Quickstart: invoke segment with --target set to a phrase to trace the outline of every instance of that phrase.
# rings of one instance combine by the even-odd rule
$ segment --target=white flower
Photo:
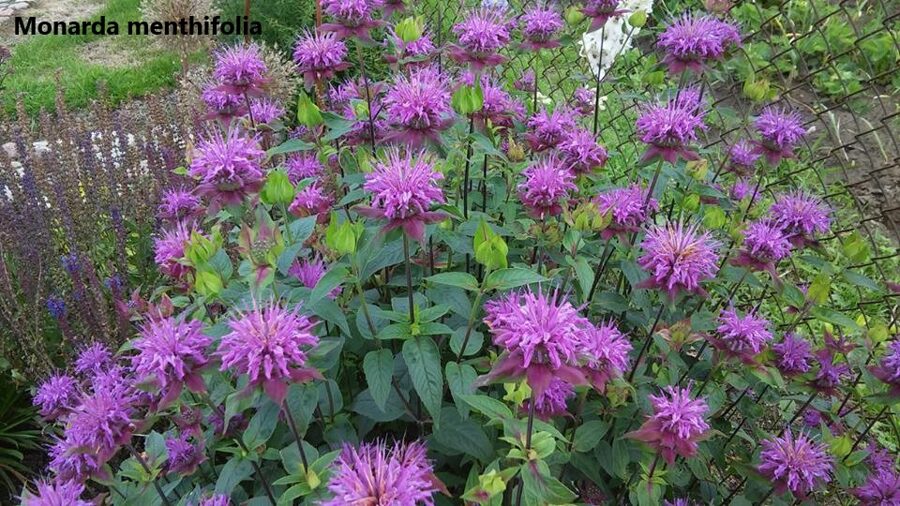
[[[602,79],[611,67],[618,56],[631,48],[633,39],[639,32],[640,28],[634,28],[627,24],[628,13],[643,11],[648,15],[652,14],[653,0],[625,0],[621,5],[622,9],[627,10],[626,14],[609,19],[602,28],[593,32],[585,33],[582,38],[580,55],[588,59],[591,68],[597,78]]]

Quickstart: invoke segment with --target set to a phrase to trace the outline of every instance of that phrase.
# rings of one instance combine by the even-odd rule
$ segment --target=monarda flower
[[[41,416],[48,420],[53,420],[66,414],[77,405],[80,395],[79,386],[76,380],[67,374],[54,374],[40,384],[33,398],[33,404],[39,408]]]
[[[782,374],[789,377],[808,372],[811,366],[810,364],[813,357],[810,344],[802,338],[792,333],[788,333],[784,337],[783,341],[772,345],[772,349],[775,353],[776,359],[776,366]]]
[[[900,396],[900,340],[894,340],[888,344],[888,350],[877,366],[870,367],[870,370],[874,376],[885,383],[890,386],[890,393],[895,396]]]
[[[234,128],[230,128],[225,135],[216,130],[210,137],[201,140],[197,148],[188,172],[190,176],[199,179],[197,193],[214,201],[211,212],[217,212],[220,205],[239,205],[248,194],[258,191],[265,177],[261,167],[265,154],[255,136],[245,134]]]
[[[377,161],[372,171],[367,175],[364,189],[372,194],[371,206],[357,206],[357,211],[364,216],[388,221],[384,231],[400,228],[411,237],[422,242],[426,224],[440,221],[446,217],[443,213],[430,211],[432,205],[445,203],[443,192],[439,185],[444,176],[434,169],[434,159],[425,152],[412,153],[408,151],[402,154],[396,148],[388,151],[386,159]]]
[[[313,290],[319,281],[325,274],[327,270],[327,264],[322,258],[318,257],[311,257],[313,258],[301,259],[293,263],[289,269],[288,274],[296,279],[306,287]],[[341,288],[339,285],[329,292],[328,297],[332,299],[336,298],[341,292]]]
[[[161,197],[161,201],[158,207],[158,216],[163,220],[173,223],[185,221],[190,221],[198,217],[202,212],[202,206],[200,198],[191,191],[183,188],[174,188],[165,191]]]
[[[638,264],[650,273],[650,277],[639,284],[638,288],[660,289],[666,292],[670,300],[674,300],[680,290],[704,296],[706,293],[699,284],[704,280],[713,278],[718,271],[718,256],[716,252],[719,243],[712,238],[708,232],[699,233],[696,225],[673,224],[669,223],[664,226],[653,226],[647,233],[642,245],[645,252],[638,260]]]
[[[53,444],[48,449],[49,462],[48,467],[54,474],[58,480],[82,483],[95,476],[107,476],[108,474],[103,468],[103,464],[97,455],[85,452],[81,445],[70,437],[63,439],[55,439]]]
[[[414,65],[418,66],[426,64],[437,49],[428,33],[422,33],[418,39],[409,42],[403,41],[392,29],[388,37],[394,48],[394,54],[384,54],[385,60],[392,64]]]
[[[751,199],[749,203],[754,204],[759,200],[760,196],[757,188],[746,180],[742,178],[740,178],[735,181],[730,190],[730,197],[734,200],[739,202],[745,199]]]
[[[746,140],[741,140],[730,147],[728,161],[727,169],[739,176],[747,177],[753,174],[757,161],[761,155],[756,151],[752,143]]]
[[[347,54],[347,48],[344,42],[339,39],[335,33],[323,33],[306,31],[303,35],[299,37],[294,47],[293,58],[297,66],[297,72],[302,75],[307,88],[312,88],[317,83],[332,79],[336,72],[346,69],[348,65],[345,61]]]
[[[535,74],[533,70],[526,70],[521,76],[521,77],[514,82],[514,88],[520,91],[532,93],[536,88],[536,78]]]
[[[128,442],[134,429],[131,418],[132,410],[129,399],[118,396],[119,392],[97,389],[90,395],[84,396],[80,404],[67,416],[66,437],[88,453],[96,454],[100,462],[105,462],[114,455],[118,448]]]
[[[229,496],[222,494],[214,494],[211,496],[202,498],[198,504],[198,506],[229,506],[232,504]]]
[[[330,210],[333,200],[321,187],[318,182],[314,182],[301,190],[295,195],[294,199],[287,210],[295,216],[302,217],[326,213]]]
[[[687,458],[695,456],[698,449],[698,442],[705,438],[710,427],[704,419],[708,411],[708,405],[704,399],[691,399],[690,389],[667,386],[661,396],[650,395],[649,398],[653,408],[653,412],[639,429],[630,433],[625,436],[648,444],[670,465],[674,463],[676,456]]]
[[[452,111],[450,103],[451,94],[445,77],[435,69],[429,67],[413,70],[409,76],[402,74],[397,77],[383,99],[386,120],[391,131],[385,140],[418,147],[427,141],[440,144],[440,133],[452,124]]]
[[[607,240],[614,236],[619,236],[621,241],[629,233],[635,233],[639,231],[648,218],[651,212],[658,210],[658,203],[656,199],[648,197],[648,191],[637,184],[624,188],[616,188],[599,194],[594,200],[598,207],[598,211],[602,214],[607,214],[611,216],[611,221],[606,229],[601,232],[601,237]]]
[[[490,372],[478,380],[478,384],[487,384],[497,381],[517,381],[525,377],[536,398],[540,398],[554,377],[564,380],[575,386],[587,384],[587,379],[579,364],[579,349],[588,339],[586,335],[592,325],[563,297],[557,292],[548,294],[527,290],[509,293],[505,296],[485,303],[485,321],[492,335],[494,344],[505,350]]]
[[[769,329],[770,323],[766,319],[757,317],[753,312],[741,316],[733,309],[722,310],[718,319],[719,323],[716,335],[709,340],[713,345],[727,356],[737,358],[747,363],[751,363],[756,356],[763,351],[767,343],[773,338]]]
[[[345,444],[340,454],[332,465],[331,478],[327,488],[333,497],[320,503],[321,506],[369,505],[374,506],[416,506],[421,505],[434,506],[432,495],[446,488],[434,474],[432,466],[427,458],[425,444],[418,442],[407,443],[397,442],[390,446],[385,441],[378,441],[371,443],[362,443],[358,449]]]
[[[698,72],[702,71],[704,64],[708,61],[721,59],[730,45],[740,45],[741,41],[740,32],[735,24],[706,15],[696,16],[690,13],[686,13],[670,23],[659,37],[657,44],[666,52],[663,62],[667,64],[671,73],[679,73],[688,69]]]
[[[544,391],[541,396],[535,396],[524,403],[522,410],[529,413],[531,406],[531,402],[534,402],[535,416],[542,420],[547,421],[553,418],[568,415],[567,408],[567,404],[568,400],[574,397],[575,393],[573,387],[568,383],[557,378],[553,378],[550,384]]]
[[[459,46],[451,46],[449,56],[459,63],[468,64],[473,70],[478,71],[485,67],[499,65],[507,59],[497,52],[510,42],[510,28],[505,9],[478,8],[468,13],[463,21],[453,26],[452,31],[458,36]]]
[[[762,219],[751,222],[744,231],[743,247],[735,258],[730,261],[731,265],[747,267],[753,270],[769,272],[775,280],[779,279],[775,268],[779,261],[788,256],[792,248],[789,238],[780,224],[768,219]]]
[[[819,198],[803,191],[796,191],[778,195],[770,208],[770,215],[775,222],[782,227],[789,236],[790,241],[797,247],[802,247],[808,244],[815,244],[815,234],[828,232],[830,225],[829,211]]]
[[[195,444],[190,442],[190,436],[187,434],[181,434],[180,436],[167,438],[165,442],[168,458],[166,464],[166,472],[182,475],[189,475],[195,472],[200,464],[206,460],[206,455],[203,449],[202,443]]]
[[[568,110],[561,108],[549,112],[545,109],[531,117],[528,121],[527,125],[530,130],[526,135],[526,140],[533,151],[538,152],[557,147],[560,143],[567,139],[572,131],[578,128],[576,121]]]
[[[321,5],[325,13],[333,18],[335,22],[322,24],[319,29],[324,32],[334,32],[340,39],[351,38],[357,38],[364,41],[371,41],[370,30],[383,24],[373,19],[373,15],[380,2],[373,0],[324,0]]]
[[[526,49],[535,50],[550,48],[559,47],[560,43],[555,37],[564,26],[564,21],[562,17],[555,9],[541,5],[537,5],[524,13],[521,18],[522,26],[522,34],[525,40],[523,45]]]
[[[805,137],[806,131],[803,127],[801,116],[795,111],[788,111],[772,106],[767,106],[757,118],[754,124],[761,138],[757,143],[757,152],[765,155],[768,163],[776,167],[782,158],[794,158],[794,147]]]
[[[315,152],[302,152],[292,154],[286,159],[285,164],[290,182],[295,185],[304,179],[320,176],[324,169]]]
[[[26,490],[21,499],[21,506],[93,506],[92,502],[82,500],[81,497],[84,491],[84,485],[70,481],[57,480],[51,481],[38,481],[36,484],[36,495]]]
[[[585,371],[590,383],[598,392],[603,393],[608,382],[613,379],[621,376],[628,367],[629,361],[628,353],[633,349],[631,344],[625,335],[621,333],[611,321],[591,328],[582,335],[583,340],[579,349],[585,362]]]
[[[565,166],[576,175],[587,174],[604,165],[608,157],[607,151],[598,144],[593,134],[585,129],[578,129],[571,133],[565,140],[558,144],[557,148]]]
[[[860,502],[860,506],[892,506],[900,504],[900,475],[891,468],[882,468],[872,472],[861,486],[855,488],[850,491]]]
[[[818,391],[828,395],[837,395],[841,383],[846,379],[850,372],[850,365],[843,363],[836,363],[834,360],[834,354],[828,350],[822,349],[815,353],[819,369],[811,382],[811,386]]]
[[[641,160],[646,161],[659,157],[673,165],[679,157],[689,161],[700,159],[698,155],[688,146],[698,138],[698,130],[705,130],[704,118],[705,114],[699,91],[695,88],[686,88],[679,91],[677,95],[664,104],[659,103],[647,107],[635,123],[642,142],[649,146]]]
[[[773,483],[776,493],[781,494],[789,491],[799,498],[804,498],[820,484],[829,481],[833,465],[832,458],[828,455],[826,445],[817,443],[801,432],[796,437],[789,428],[783,436],[763,441],[758,471]]]
[[[89,377],[106,370],[112,363],[112,354],[106,345],[99,343],[92,343],[80,351],[75,363],[75,372]]]
[[[520,199],[527,208],[531,216],[539,220],[558,215],[563,211],[561,203],[566,197],[569,191],[578,190],[574,182],[574,174],[566,168],[554,153],[553,154],[537,161],[521,172],[525,180],[520,182],[517,187]]]
[[[597,30],[604,26],[609,19],[619,16],[629,11],[625,9],[620,9],[621,0],[589,0],[582,11],[585,16],[591,19],[591,24],[587,31],[592,32]]]
[[[246,114],[247,110],[246,106],[247,102],[244,96],[226,92],[219,88],[218,85],[212,84],[204,89],[201,94],[201,100],[206,104],[208,111],[205,118],[209,120],[219,120],[227,124],[233,118],[242,116]]]
[[[284,116],[285,112],[284,108],[276,102],[269,99],[261,98],[257,98],[252,101],[250,107],[250,118],[257,126],[271,123]]]
[[[165,408],[180,395],[184,386],[193,392],[202,394],[207,391],[200,371],[207,365],[206,349],[212,342],[202,333],[202,322],[196,320],[188,322],[174,317],[148,319],[141,329],[139,337],[132,344],[137,353],[132,359],[132,367],[140,381],[153,383],[160,388],[163,395],[158,408]]]
[[[178,223],[173,227],[164,231],[162,235],[154,240],[155,261],[161,273],[174,279],[181,279],[190,271],[190,267],[182,262],[185,253],[185,249],[191,238],[193,229],[184,223]]]
[[[595,92],[583,87],[580,87],[573,92],[572,105],[573,109],[580,115],[585,116],[594,112],[595,104]]]
[[[246,45],[239,44],[224,49],[216,53],[213,73],[213,77],[221,83],[219,89],[228,93],[236,95],[256,96],[261,94],[267,82],[268,69],[264,60],[260,47],[254,44]]]
[[[310,318],[299,313],[297,309],[288,310],[273,302],[266,305],[235,316],[228,321],[229,333],[222,337],[217,354],[221,359],[221,371],[232,370],[239,374],[246,374],[250,380],[245,391],[261,386],[268,396],[279,404],[283,402],[289,384],[304,382],[321,378],[321,373],[307,366],[307,352],[318,344],[319,339],[313,332],[315,324]]]
[[[481,127],[489,122],[494,127],[513,128],[515,121],[521,121],[525,113],[525,108],[518,100],[510,96],[504,88],[493,81],[489,75],[485,74],[480,78],[483,98],[483,107],[472,115]],[[471,84],[473,80],[471,75],[468,75],[467,84]]]

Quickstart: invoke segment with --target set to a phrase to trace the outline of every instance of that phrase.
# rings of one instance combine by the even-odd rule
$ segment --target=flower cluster
[[[759,472],[773,482],[776,492],[783,493],[789,490],[793,494],[802,498],[814,490],[819,483],[829,481],[833,464],[825,445],[814,441],[806,434],[801,432],[795,436],[789,428],[783,436],[763,441],[760,456]]]
[[[629,437],[646,443],[656,450],[668,464],[673,464],[677,455],[687,458],[697,455],[698,443],[706,437],[710,427],[705,420],[709,407],[704,399],[692,399],[689,389],[670,387],[665,388],[662,395],[650,395],[649,399],[653,407],[653,413],[637,431],[629,433]]]
[[[688,69],[698,72],[702,70],[705,62],[721,59],[730,44],[739,45],[741,41],[739,30],[735,24],[706,15],[699,16],[689,13],[685,13],[668,25],[658,39],[657,43],[666,53],[663,61],[668,65],[670,72],[679,73]]]
[[[641,288],[651,288],[664,290],[673,301],[680,291],[702,295],[706,293],[699,284],[704,280],[714,277],[718,270],[719,255],[715,252],[719,245],[707,232],[701,233],[695,225],[687,225],[678,223],[651,227],[642,245],[645,252],[638,260],[638,264],[650,273],[650,277],[638,285]]]
[[[674,163],[680,157],[686,160],[696,160],[699,156],[688,146],[698,139],[698,131],[707,129],[704,122],[705,110],[699,91],[695,87],[678,90],[677,95],[666,102],[648,106],[635,123],[642,142],[649,144],[643,160],[651,160],[659,157],[670,163]]]

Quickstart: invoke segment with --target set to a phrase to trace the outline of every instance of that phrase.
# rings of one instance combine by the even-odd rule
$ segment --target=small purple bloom
[[[793,244],[798,247],[802,247],[807,244],[814,243],[814,236],[818,233],[824,233],[828,231],[831,223],[828,209],[819,198],[803,191],[795,191],[777,196],[770,209],[770,213],[775,222],[782,226]]]
[[[755,121],[755,127],[761,138],[757,145],[757,152],[765,155],[768,163],[776,167],[782,158],[793,158],[796,145],[804,138],[806,134],[800,114],[795,111],[788,111],[772,106],[767,106]]]
[[[527,126],[531,131],[526,135],[526,139],[533,151],[538,152],[557,147],[562,142],[569,137],[570,133],[578,127],[576,121],[568,110],[561,108],[549,112],[545,109],[531,117],[528,121]]]
[[[595,96],[595,92],[583,87],[579,87],[573,94],[573,109],[579,114],[585,116],[594,112],[596,98]]]
[[[321,187],[317,181],[300,190],[295,196],[288,209],[290,213],[296,216],[301,217],[327,213],[331,208],[333,200]]]
[[[214,495],[206,497],[200,500],[198,506],[230,506],[231,502],[229,496],[222,494],[214,494]]]
[[[58,479],[53,481],[38,481],[36,484],[36,494],[32,494],[26,490],[21,500],[21,506],[92,506],[93,503],[82,500],[81,496],[84,491],[84,485],[76,482],[68,481],[63,481]]]
[[[132,359],[132,367],[140,381],[151,381],[161,389],[163,395],[159,408],[164,408],[177,398],[185,386],[192,392],[203,394],[207,391],[200,371],[207,365],[206,350],[212,341],[202,333],[202,323],[196,320],[188,322],[174,317],[151,318],[142,327],[138,338],[134,340],[133,345],[137,353]]]
[[[818,410],[811,408],[807,408],[803,413],[803,417],[804,423],[807,427],[812,428],[818,428],[822,420],[822,413]]]
[[[670,224],[663,226],[653,226],[647,233],[642,245],[645,252],[638,260],[638,264],[650,273],[650,277],[638,285],[638,288],[649,288],[665,290],[670,300],[674,300],[680,290],[705,296],[705,292],[700,285],[703,280],[714,278],[719,268],[717,264],[720,256],[715,252],[719,245],[707,232],[700,233],[696,225]]]
[[[488,74],[483,74],[480,79],[483,98],[483,107],[472,115],[479,122],[479,126],[488,122],[494,127],[512,128],[515,121],[521,121],[525,113],[524,106],[516,99],[510,96],[504,88],[493,81]],[[474,80],[472,74],[468,74],[463,78],[467,85],[472,85]]]
[[[213,75],[221,84],[219,88],[223,91],[231,94],[252,96],[261,94],[267,82],[268,69],[264,61],[260,47],[254,44],[248,45],[238,44],[219,51],[215,54]]]
[[[251,101],[250,112],[251,118],[256,125],[268,124],[273,122],[284,116],[285,112],[284,108],[276,102],[265,98],[258,98]]]
[[[310,151],[308,152],[301,152],[290,155],[285,162],[290,182],[295,185],[304,179],[320,176],[324,169],[315,152]]]
[[[81,483],[95,476],[103,474],[102,465],[97,455],[84,452],[79,443],[74,441],[70,436],[65,439],[55,439],[53,444],[48,449],[49,462],[48,467],[54,474],[58,480],[73,481]]]
[[[708,15],[696,16],[690,13],[686,13],[670,23],[659,37],[658,44],[666,53],[663,62],[668,64],[670,73],[680,73],[687,69],[697,72],[702,71],[704,63],[710,60],[717,60],[722,58],[730,44],[740,45],[741,41],[740,33],[736,24],[718,19]]]
[[[369,33],[371,29],[381,26],[382,23],[373,19],[374,12],[381,2],[374,0],[324,0],[321,5],[325,13],[333,18],[335,22],[323,24],[318,28],[324,32],[333,32],[340,38],[357,38],[364,41],[372,41]]]
[[[85,375],[92,376],[107,369],[112,363],[112,354],[106,345],[94,342],[81,350],[75,362],[75,372]]]
[[[520,182],[517,187],[520,199],[527,208],[531,216],[538,219],[559,215],[563,209],[561,202],[565,200],[569,191],[578,190],[574,183],[574,175],[559,159],[554,153],[549,156],[540,159],[521,172],[525,180]]]
[[[160,271],[165,275],[177,280],[182,278],[190,271],[190,267],[182,263],[186,248],[195,229],[182,221],[170,229],[164,230],[162,235],[154,240],[155,261]]]
[[[301,259],[293,263],[289,269],[288,274],[292,276],[302,283],[306,287],[310,289],[314,288],[327,271],[327,264],[321,257],[315,256],[309,258]],[[332,289],[327,296],[332,299],[336,298],[341,292],[341,287],[339,286]]]
[[[388,90],[383,100],[387,122],[392,131],[387,136],[386,140],[418,147],[427,142],[440,143],[440,133],[452,124],[451,94],[445,76],[430,66],[411,71],[410,75],[400,74]]]
[[[722,310],[719,319],[719,325],[716,336],[710,340],[714,346],[728,356],[738,358],[748,363],[752,363],[753,359],[764,350],[767,343],[772,340],[772,334],[769,329],[770,325],[768,320],[758,317],[753,313],[748,313],[742,317],[733,309]]]
[[[297,65],[297,72],[302,75],[307,88],[311,88],[318,82],[322,82],[333,78],[336,72],[346,69],[348,65],[345,61],[347,54],[347,49],[345,43],[339,39],[335,33],[321,33],[307,31],[297,39],[294,49],[293,56],[294,61]]]
[[[745,179],[740,178],[735,181],[730,190],[730,195],[733,200],[738,201],[742,201],[745,199],[752,199],[750,203],[754,204],[759,200],[760,194],[755,185],[751,184]]]
[[[553,378],[548,387],[544,391],[541,396],[534,396],[534,400],[527,400],[521,409],[527,413],[530,409],[531,402],[535,402],[535,416],[544,421],[548,421],[553,418],[568,415],[567,408],[567,401],[575,396],[573,386],[566,382],[557,378]]]
[[[403,41],[391,28],[389,36],[394,49],[394,54],[385,54],[384,57],[389,63],[398,63],[417,66],[426,64],[432,55],[437,49],[428,33],[422,33],[418,39],[408,42]]]
[[[668,464],[673,464],[677,455],[686,458],[695,456],[698,449],[698,442],[705,438],[710,427],[704,419],[708,411],[708,405],[704,399],[691,399],[690,389],[667,386],[660,396],[650,395],[649,398],[653,407],[653,412],[639,429],[625,436],[646,443],[659,453]]]
[[[514,86],[517,90],[525,92],[534,92],[536,85],[536,78],[535,74],[533,70],[525,70],[519,79],[515,81]]]
[[[778,278],[776,266],[779,261],[788,256],[792,248],[789,238],[780,224],[768,219],[762,219],[751,222],[744,231],[744,237],[743,246],[736,258],[731,261],[732,265],[748,267],[754,270],[765,271],[769,272],[777,282]]]
[[[61,298],[56,296],[49,296],[46,300],[46,305],[47,309],[50,314],[54,319],[59,320],[65,317],[67,313],[65,301]]]
[[[525,12],[521,18],[523,24],[522,33],[525,40],[524,47],[533,50],[539,50],[545,48],[550,48],[557,47],[561,44],[555,38],[558,33],[564,26],[564,22],[561,15],[554,8],[544,6],[539,4]]]
[[[628,353],[633,349],[631,344],[625,335],[611,322],[607,322],[590,328],[582,336],[583,340],[581,344],[580,351],[585,361],[585,371],[591,384],[598,392],[603,393],[607,384],[610,380],[621,376],[628,367],[629,361]]]
[[[74,252],[68,255],[61,255],[60,260],[61,265],[66,272],[71,275],[75,275],[80,270],[81,266],[78,254]]]
[[[217,119],[227,124],[232,118],[242,116],[246,113],[246,99],[242,95],[229,93],[220,89],[218,85],[212,84],[203,89],[201,94],[201,98],[208,108],[206,119]]]
[[[458,37],[460,45],[451,47],[451,57],[459,63],[468,63],[474,71],[480,70],[485,67],[499,65],[507,59],[497,52],[510,42],[510,25],[506,17],[506,11],[502,9],[476,8],[468,13],[463,21],[453,26],[452,30]]]
[[[202,206],[200,198],[191,191],[183,188],[173,188],[165,191],[162,196],[158,209],[158,216],[162,219],[173,223],[177,222],[190,220],[196,218],[202,210]]]
[[[577,129],[571,133],[568,137],[557,146],[564,163],[575,175],[583,174],[587,174],[604,165],[608,157],[607,151],[602,146],[598,144],[593,134],[587,130],[583,129]]]
[[[674,164],[679,156],[684,159],[690,161],[699,159],[699,155],[690,149],[689,145],[698,139],[698,131],[707,129],[704,122],[705,110],[699,92],[696,88],[686,88],[679,91],[677,96],[673,97],[664,104],[659,103],[648,106],[635,123],[642,142],[649,145],[641,160],[647,161],[659,157],[670,163]]]
[[[812,381],[811,385],[817,390],[827,395],[836,395],[841,384],[849,376],[850,370],[849,364],[841,363],[835,363],[833,354],[827,350],[822,349],[815,353],[819,369]]]
[[[197,194],[211,198],[217,204],[210,210],[217,213],[219,205],[239,205],[247,194],[260,190],[265,175],[260,167],[265,154],[255,136],[245,134],[234,128],[230,128],[224,136],[218,129],[210,136],[201,140],[197,147],[188,172],[190,176],[199,179]]]
[[[870,474],[866,481],[862,485],[851,490],[851,492],[860,502],[860,506],[895,506],[900,504],[900,475],[890,467],[876,470]]]
[[[812,354],[810,345],[807,341],[793,333],[787,333],[782,342],[772,345],[772,349],[775,353],[776,357],[776,365],[780,372],[786,376],[793,376],[808,372],[811,366]]]
[[[810,439],[805,433],[801,432],[795,437],[789,428],[783,436],[763,441],[760,456],[761,463],[758,468],[759,472],[772,481],[777,493],[782,494],[789,490],[796,496],[803,499],[821,483],[830,481],[830,475],[833,464],[831,457],[827,453],[827,447]]]
[[[614,236],[619,236],[620,240],[624,239],[625,234],[638,232],[648,218],[649,212],[658,210],[658,203],[656,199],[648,198],[648,191],[637,184],[624,188],[615,188],[599,194],[595,199],[600,214],[611,214],[611,221],[608,227],[601,232],[601,237],[607,240]]]
[[[79,386],[74,378],[65,374],[54,374],[40,384],[33,398],[34,405],[39,407],[41,416],[48,420],[52,420],[65,415],[78,403],[80,397]]]
[[[129,400],[118,395],[117,391],[95,390],[93,394],[83,397],[81,403],[71,411],[67,419],[66,436],[74,443],[88,453],[96,454],[101,462],[105,462],[115,454],[119,447],[129,441],[134,427],[131,419],[132,411]]]
[[[588,0],[582,12],[585,16],[591,19],[591,24],[587,31],[592,32],[597,30],[604,26],[609,19],[617,17],[628,12],[626,9],[620,9],[621,0]]]
[[[174,473],[182,475],[189,475],[195,472],[199,465],[206,461],[206,456],[201,443],[195,444],[190,442],[190,436],[184,433],[179,436],[166,439],[165,444],[167,450],[168,458],[166,464],[166,471],[169,473]]]
[[[729,148],[729,162],[727,166],[728,170],[740,176],[748,176],[753,174],[757,162],[761,155],[756,150],[753,144],[746,140],[740,140]]]
[[[900,340],[896,339],[887,344],[888,350],[877,366],[870,367],[870,370],[874,376],[890,386],[892,395],[900,396]]]

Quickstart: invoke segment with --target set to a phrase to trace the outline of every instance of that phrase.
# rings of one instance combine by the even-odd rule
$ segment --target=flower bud
[[[410,43],[418,40],[423,35],[423,24],[420,18],[408,17],[398,23],[395,27],[395,34],[405,43]]]
[[[768,100],[770,92],[770,84],[768,80],[764,78],[758,79],[751,77],[746,79],[743,85],[743,94],[752,101],[761,102]]]
[[[579,5],[572,5],[566,10],[564,15],[566,22],[570,25],[574,26],[579,24],[586,18],[582,11],[582,7]]]
[[[695,180],[702,181],[707,177],[709,162],[705,159],[701,159],[694,161],[688,161],[686,164],[686,172]]]
[[[269,172],[267,176],[266,181],[261,191],[260,195],[263,202],[269,205],[285,205],[289,204],[293,201],[295,192],[287,173],[282,169],[277,169]]]
[[[298,122],[310,128],[320,125],[324,122],[321,112],[317,105],[313,102],[305,92],[301,91],[298,99],[297,114],[297,118]]]
[[[642,10],[637,10],[629,16],[628,21],[629,25],[635,28],[642,28],[646,24],[648,17],[646,12]]]

